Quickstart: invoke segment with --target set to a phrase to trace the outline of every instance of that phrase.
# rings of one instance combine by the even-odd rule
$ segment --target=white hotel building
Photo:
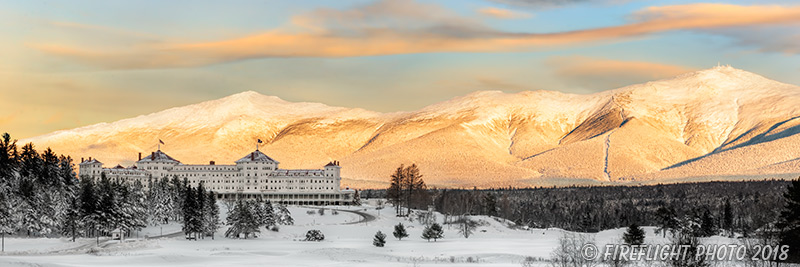
[[[184,164],[159,150],[143,158],[141,154],[135,165],[127,168],[118,165],[112,168],[105,168],[99,160],[90,158],[79,163],[79,175],[95,178],[100,178],[102,174],[109,178],[128,181],[139,180],[146,186],[150,178],[156,179],[177,177],[182,181],[185,177],[191,186],[196,186],[202,181],[206,189],[213,191],[221,198],[253,198],[257,196],[276,202],[289,204],[328,205],[345,205],[351,202],[355,193],[354,190],[340,188],[340,167],[337,161],[328,163],[323,169],[297,169],[291,170],[278,168],[279,162],[257,150],[236,161],[234,165],[217,165],[213,160],[207,165],[194,165]]]

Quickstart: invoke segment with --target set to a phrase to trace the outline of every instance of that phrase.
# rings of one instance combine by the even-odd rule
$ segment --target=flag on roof
[[[258,144],[259,143],[262,143],[262,140],[261,139],[257,139]]]
[[[165,144],[160,138],[159,140],[160,144]]]

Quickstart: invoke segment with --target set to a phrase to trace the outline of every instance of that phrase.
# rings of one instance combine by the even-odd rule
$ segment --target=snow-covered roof
[[[159,150],[155,152],[150,153],[152,154],[143,158],[140,160],[136,162],[138,163],[153,162],[161,162],[176,163],[180,163],[180,161],[176,160],[160,150]]]
[[[255,150],[255,151],[251,153],[236,161],[236,163],[257,162],[259,162],[280,163],[258,150]]]
[[[87,160],[80,163],[79,165],[92,164],[98,163],[102,165],[102,162],[101,162],[96,159],[90,159],[92,160]]]

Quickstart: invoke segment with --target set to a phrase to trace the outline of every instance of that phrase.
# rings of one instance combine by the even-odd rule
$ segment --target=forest
[[[431,204],[436,211],[451,215],[490,215],[512,220],[519,225],[541,228],[553,227],[584,232],[596,232],[602,230],[629,226],[634,223],[641,225],[659,225],[663,220],[665,213],[673,217],[694,217],[710,219],[715,229],[733,231],[747,235],[776,221],[785,205],[784,193],[790,181],[778,180],[759,180],[753,181],[688,183],[635,186],[581,186],[491,189],[427,189],[425,193],[417,193],[418,198],[409,200],[410,208],[425,209]],[[360,195],[363,199],[386,198],[386,190],[363,190]]]

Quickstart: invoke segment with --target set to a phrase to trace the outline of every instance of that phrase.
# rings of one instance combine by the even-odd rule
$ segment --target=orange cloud
[[[526,13],[518,12],[505,9],[490,7],[482,8],[477,11],[477,12],[483,15],[495,18],[502,19],[512,19],[529,18],[533,15]]]
[[[791,23],[800,21],[800,6],[787,7],[775,5],[749,6],[726,4],[700,3],[696,4],[669,6],[649,7],[633,15],[640,20],[646,21],[642,26],[653,29],[709,28],[720,27],[746,25]]]
[[[692,68],[681,66],[649,62],[637,61],[625,61],[579,56],[571,56],[567,57],[551,57],[545,63],[552,68],[556,76],[566,83],[571,86],[597,91],[614,88],[660,79],[671,77],[696,70]]]
[[[187,43],[162,42],[123,48],[116,50],[86,49],[52,44],[33,46],[46,53],[57,55],[108,68],[156,68],[197,66],[255,58],[286,57],[347,57],[440,52],[497,52],[560,48],[566,45],[583,45],[604,41],[618,41],[626,38],[674,30],[706,29],[741,26],[786,24],[800,22],[800,6],[745,6],[725,4],[692,4],[646,8],[631,15],[635,22],[619,26],[546,34],[526,33],[509,33],[492,29],[476,21],[443,11],[434,15],[420,11],[438,8],[432,5],[406,1],[387,0],[347,10],[318,10],[307,15],[296,16],[291,27],[233,39],[209,42]]]

